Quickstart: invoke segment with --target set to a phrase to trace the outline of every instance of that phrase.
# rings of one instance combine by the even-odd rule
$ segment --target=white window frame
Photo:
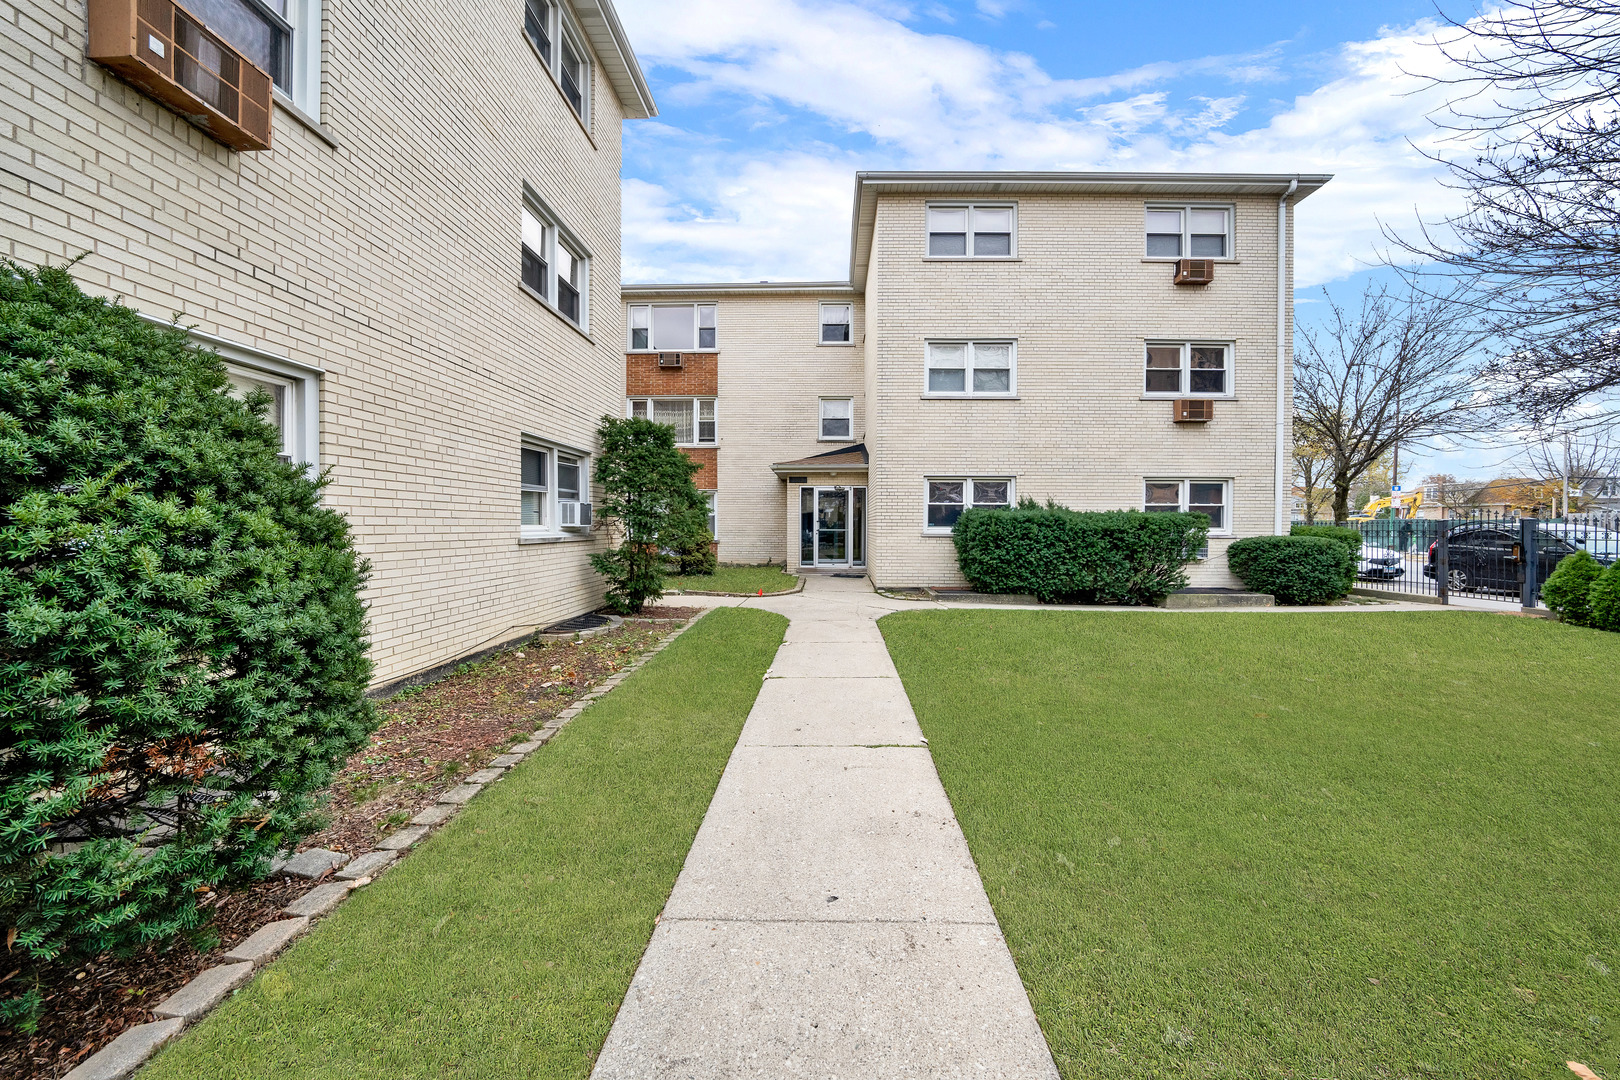
[[[1167,484],[1174,483],[1179,485],[1179,500],[1177,508],[1178,512],[1189,512],[1189,493],[1191,484],[1218,484],[1222,486],[1223,508],[1225,512],[1225,522],[1221,528],[1211,527],[1208,534],[1212,537],[1229,537],[1235,534],[1233,525],[1234,509],[1232,501],[1233,485],[1231,478],[1204,477],[1146,476],[1142,480],[1142,493],[1140,505],[1145,512],[1168,512],[1163,510],[1149,510],[1146,488],[1150,484]]]
[[[831,442],[856,442],[853,412],[853,398],[845,395],[819,398],[818,441]],[[828,435],[826,431],[826,421],[841,419],[847,420],[848,432],[845,436]],[[845,416],[829,416],[827,408],[830,403],[841,403],[845,408]]]
[[[821,301],[818,307],[818,345],[832,347],[853,347],[855,343],[853,334],[854,318],[853,301]],[[848,336],[846,341],[829,341],[825,339],[826,326],[845,325]],[[846,323],[829,322],[827,318],[828,308],[841,308],[849,313]]]
[[[1200,340],[1179,341],[1156,339],[1144,339],[1142,351],[1143,380],[1140,384],[1143,398],[1153,399],[1171,399],[1184,398],[1219,399],[1235,397],[1235,343],[1230,341]],[[1192,351],[1196,348],[1219,348],[1225,351],[1225,388],[1222,392],[1192,391]],[[1149,391],[1146,384],[1147,351],[1151,348],[1176,348],[1180,350],[1180,360],[1177,391]]]
[[[951,536],[953,526],[939,527],[929,524],[930,485],[937,483],[960,483],[964,484],[962,508],[964,512],[977,506],[1003,506],[999,503],[976,504],[972,499],[975,483],[1007,483],[1007,501],[1004,505],[1009,508],[1017,506],[1016,477],[1009,475],[983,475],[973,476],[951,475],[931,475],[924,478],[922,497],[923,508],[922,521],[924,535],[937,536]]]
[[[923,254],[925,259],[956,261],[1006,261],[1018,258],[1018,203],[1012,202],[943,201],[926,203],[924,217],[924,237]],[[965,253],[961,255],[937,255],[932,253],[931,232],[929,217],[936,210],[967,210],[965,241]],[[979,210],[990,211],[1006,211],[1010,213],[1009,250],[1007,254],[987,255],[974,255],[975,238],[978,231],[975,227],[977,214]]]
[[[562,526],[559,506],[562,501],[575,501],[588,504],[593,502],[592,496],[589,453],[570,446],[525,433],[520,437],[520,448],[538,451],[545,455],[543,488],[533,488],[522,483],[521,453],[517,465],[520,495],[518,501],[519,540],[555,539],[588,532],[588,526]],[[575,500],[562,500],[558,482],[558,471],[561,457],[576,459],[580,471],[579,498]],[[521,519],[522,491],[543,490],[541,525],[524,524]]]
[[[1235,261],[1237,257],[1235,249],[1235,204],[1228,203],[1172,202],[1150,202],[1144,205],[1143,259],[1147,261],[1174,262],[1184,258],[1212,259],[1223,262]],[[1191,254],[1192,224],[1191,213],[1200,210],[1220,210],[1226,214],[1224,240],[1225,253],[1220,256]],[[1177,211],[1181,213],[1180,254],[1174,256],[1149,254],[1147,246],[1148,232],[1146,214],[1153,211]]]
[[[323,369],[178,324],[198,346],[218,353],[228,374],[282,388],[284,395],[281,412],[282,455],[286,460],[303,465],[311,479],[320,473],[320,400]],[[175,329],[178,325],[169,319],[137,313],[144,321]]]
[[[692,397],[664,395],[653,395],[627,398],[624,416],[631,418],[637,415],[636,407],[641,404],[645,418],[652,419],[655,411],[652,403],[656,401],[669,402],[684,402],[691,408],[693,441],[677,441],[676,445],[683,447],[712,447],[718,444],[717,398],[713,397]],[[706,422],[714,426],[712,438],[703,439],[703,426]]]
[[[717,525],[718,521],[717,509],[718,497],[718,490],[708,489],[699,491],[705,498],[708,507],[707,526],[713,540],[718,541]]]
[[[626,306],[626,351],[632,353],[678,352],[685,353],[718,353],[718,304],[711,301],[667,303],[634,303]],[[657,309],[668,310],[690,308],[692,321],[692,340],[695,346],[688,348],[658,347],[654,335]],[[646,312],[647,345],[642,346],[635,345],[636,312]],[[706,346],[701,344],[704,329],[713,331],[714,344]],[[705,318],[712,324],[705,327]]]
[[[547,0],[544,29],[551,55],[547,58],[527,31],[527,0],[525,0],[524,19],[525,24],[520,31],[542,66],[553,79],[560,95],[588,133],[591,129],[592,95],[594,72],[594,60],[590,50],[583,45],[586,38],[561,0]],[[563,45],[565,41],[581,64],[582,76],[577,87],[582,101],[577,109],[569,99],[563,85],[562,66]]]
[[[527,218],[538,224],[541,250],[534,252],[543,264],[541,288],[537,289],[523,278],[520,259],[519,281],[523,289],[550,309],[565,322],[586,334],[590,333],[591,291],[590,287],[592,258],[589,250],[560,220],[537,195],[525,188],[520,215],[520,250],[526,248],[532,251]],[[567,315],[558,303],[557,270],[557,249],[559,245],[569,250],[579,265],[579,318],[575,320]]]
[[[1008,338],[980,338],[976,339],[929,339],[924,343],[923,397],[950,399],[1008,399],[1017,397],[1017,340]],[[1004,391],[976,391],[972,389],[974,380],[976,351],[978,346],[1006,346],[1008,350],[1008,389]],[[960,391],[935,391],[930,388],[930,372],[935,369],[956,370],[949,365],[935,364],[935,349],[940,346],[965,346],[964,363],[964,389]],[[986,368],[986,370],[1001,370],[998,368]]]

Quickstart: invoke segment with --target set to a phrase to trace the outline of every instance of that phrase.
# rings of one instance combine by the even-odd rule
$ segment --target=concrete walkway
[[[905,693],[873,620],[906,604],[877,597],[865,581],[812,576],[800,595],[746,602],[790,616],[787,632],[593,1072],[597,1080],[743,1078],[1055,1078],[1057,1073]]]

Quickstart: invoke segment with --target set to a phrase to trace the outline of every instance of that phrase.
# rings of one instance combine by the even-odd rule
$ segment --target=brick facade
[[[21,263],[60,262],[88,253],[73,269],[89,292],[121,296],[130,307],[165,319],[176,312],[203,332],[319,370],[319,463],[332,471],[325,501],[349,517],[357,546],[374,567],[367,594],[377,681],[388,683],[524,628],[595,607],[603,589],[586,558],[598,543],[587,536],[524,544],[519,541],[519,448],[525,435],[589,450],[599,416],[620,411],[624,397],[623,312],[618,296],[620,127],[627,101],[593,53],[591,129],[582,126],[522,33],[522,4],[326,3],[319,130],[278,104],[271,152],[236,154],[85,58],[85,8],[81,0],[20,0],[8,8],[0,154],[0,251]],[[520,212],[526,188],[555,212],[592,258],[586,335],[519,285]]]
[[[701,491],[717,490],[719,486],[718,471],[718,448],[706,447],[683,448],[683,452],[693,461],[702,467],[693,477],[694,485]]]
[[[660,367],[657,354],[638,353],[626,355],[626,394],[631,397],[644,396],[714,396],[718,391],[719,354],[714,353],[682,353],[682,366],[678,368]]]

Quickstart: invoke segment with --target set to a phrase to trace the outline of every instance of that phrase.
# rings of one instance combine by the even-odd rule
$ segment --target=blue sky
[[[1444,97],[1419,76],[1444,72],[1428,2],[1296,3],[1058,3],[1051,0],[686,0],[619,0],[618,8],[661,108],[659,118],[625,125],[623,278],[626,282],[845,278],[853,173],[860,169],[1176,169],[1334,173],[1336,180],[1299,207],[1296,287],[1301,321],[1319,309],[1324,286],[1347,300],[1379,275],[1380,222],[1404,225],[1456,209],[1456,196],[1439,182],[1442,171],[1413,147],[1435,149],[1442,134],[1427,119]],[[1490,474],[1512,451],[1435,448],[1418,467]]]

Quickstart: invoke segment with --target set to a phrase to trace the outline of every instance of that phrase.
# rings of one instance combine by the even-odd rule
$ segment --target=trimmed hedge
[[[1620,560],[1604,570],[1592,583],[1588,597],[1588,625],[1598,629],[1620,632]]]
[[[83,294],[66,271],[0,263],[0,633],[0,915],[10,962],[25,971],[0,988],[0,1025],[29,1024],[40,1003],[28,967],[139,947],[201,926],[200,896],[224,879],[261,876],[271,857],[317,827],[321,788],[377,725],[377,712],[364,696],[371,674],[359,591],[367,574],[340,515],[319,505],[320,482],[279,458],[280,436],[261,419],[268,395],[236,400],[219,357],[194,347],[184,332],[152,326],[126,308]]]
[[[1604,571],[1602,565],[1586,550],[1577,550],[1560,561],[1542,586],[1541,597],[1551,611],[1564,622],[1579,626],[1590,625],[1591,615],[1590,605],[1592,588]]]
[[[1322,604],[1345,596],[1353,584],[1358,563],[1346,544],[1338,539],[1309,535],[1291,536],[1258,536],[1235,541],[1226,549],[1229,568],[1252,590],[1273,595],[1279,603],[1290,605]]]
[[[1066,602],[1148,604],[1187,585],[1184,567],[1207,541],[1208,517],[1192,513],[1149,513],[1137,510],[1081,512],[1049,504],[1045,507],[1023,506],[1016,509],[970,509],[961,515],[952,531],[960,570],[976,590],[995,593],[1032,593],[1043,603]]]
[[[1314,536],[1337,541],[1347,546],[1359,566],[1363,537],[1362,533],[1357,528],[1331,525],[1305,525],[1297,524],[1291,526],[1290,535],[1297,536]]]

